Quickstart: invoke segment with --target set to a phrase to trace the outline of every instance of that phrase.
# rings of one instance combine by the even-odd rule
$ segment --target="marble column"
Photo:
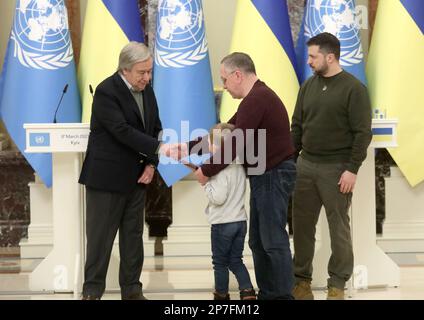
[[[143,29],[145,32],[145,36],[144,40],[147,45],[148,45],[148,35],[146,32],[146,27],[148,16],[148,0],[138,0],[140,16],[141,17],[141,21],[143,28]]]
[[[369,28],[369,37],[370,41],[371,41],[373,30],[373,29],[375,22],[376,14],[378,6],[378,0],[369,0],[368,7],[368,12],[369,10],[368,16],[369,22],[368,20]]]
[[[146,42],[153,53],[155,43],[156,25],[156,21],[158,4],[158,0],[148,0],[147,3],[147,16],[145,22],[146,22],[145,26],[145,30],[144,28],[146,34],[147,42]]]
[[[377,234],[383,234],[383,224],[385,220],[386,216],[386,187],[385,183],[386,179],[390,177],[390,167],[396,166],[396,164],[390,155],[387,149],[376,149],[375,160],[375,175],[376,209],[376,230]]]
[[[25,159],[18,151],[0,151],[0,247],[18,247],[20,240],[27,236],[27,231],[30,221],[29,198],[29,192],[28,183],[34,180],[33,171]]]
[[[66,0],[65,4],[67,8],[68,14],[68,18],[69,28],[71,33],[71,37],[76,65],[78,65],[80,53],[81,43],[81,15],[80,0]]]
[[[146,196],[146,201],[145,218],[146,222],[149,226],[149,237],[167,237],[167,228],[172,222],[172,188],[168,188],[160,175],[156,171],[152,183],[148,186]]]
[[[304,10],[306,1],[304,0],[287,0],[289,15],[292,34],[293,40],[295,45],[296,45],[301,25],[303,18]]]

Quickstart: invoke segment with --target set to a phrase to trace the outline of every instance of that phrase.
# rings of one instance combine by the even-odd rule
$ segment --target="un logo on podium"
[[[203,12],[201,8],[200,0],[159,0],[158,13],[155,60],[161,67],[168,67],[181,68],[197,64],[207,56],[207,43],[205,37],[205,33]]]
[[[18,0],[14,23],[11,36],[15,43],[14,54],[22,65],[29,68],[53,70],[66,67],[73,60],[73,53],[70,41],[67,13],[64,0]]]
[[[354,0],[316,0],[308,2],[307,14],[305,17],[305,36],[309,38],[323,32],[328,32],[334,35],[340,40],[341,46],[341,53],[340,62],[342,66],[349,67],[362,62],[363,56],[363,52],[360,40],[359,29],[356,19]]]

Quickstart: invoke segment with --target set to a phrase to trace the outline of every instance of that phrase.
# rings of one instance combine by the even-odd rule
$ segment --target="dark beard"
[[[325,64],[321,69],[317,70],[315,70],[313,71],[314,75],[320,76],[324,76],[328,71],[329,68],[327,64]]]

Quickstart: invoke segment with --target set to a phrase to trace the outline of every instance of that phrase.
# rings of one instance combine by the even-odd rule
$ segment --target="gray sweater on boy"
[[[245,202],[246,178],[245,170],[242,165],[232,163],[216,175],[210,178],[208,182],[205,184],[204,189],[209,202],[204,213],[206,213],[210,224],[220,224],[247,220],[247,214],[244,206]]]

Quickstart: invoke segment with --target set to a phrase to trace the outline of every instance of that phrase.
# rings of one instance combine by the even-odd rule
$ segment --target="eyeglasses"
[[[225,85],[229,77],[237,71],[238,70],[234,70],[226,75],[228,76],[224,78],[225,77],[221,77],[222,83]]]

